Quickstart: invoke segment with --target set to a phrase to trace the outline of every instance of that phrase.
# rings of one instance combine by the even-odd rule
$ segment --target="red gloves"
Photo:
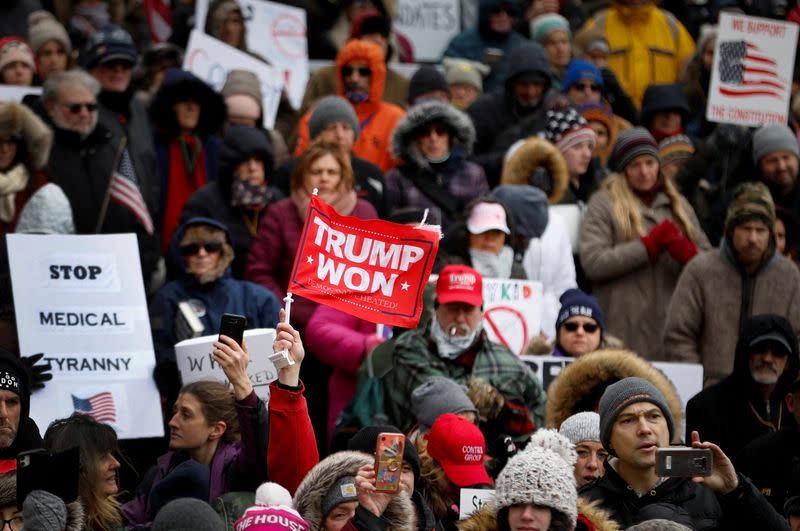
[[[676,224],[671,219],[667,219],[653,227],[649,233],[641,238],[641,240],[646,249],[651,260],[656,260],[662,251],[666,250],[675,261],[682,265],[684,265],[697,254],[697,245],[684,236]]]
[[[694,243],[681,233],[680,232],[678,237],[668,240],[666,248],[671,257],[677,262],[682,265],[684,265],[696,255],[698,251],[696,244]]]

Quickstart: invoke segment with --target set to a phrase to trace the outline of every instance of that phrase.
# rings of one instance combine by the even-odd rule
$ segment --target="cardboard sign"
[[[422,293],[430,275],[439,242],[439,234],[381,220],[366,220],[340,215],[317,196],[312,195],[287,291],[329,306],[371,322],[411,328],[417,327],[422,311]]]
[[[495,490],[491,489],[460,488],[459,519],[463,520],[468,518],[482,509],[485,504],[494,498]]]
[[[67,417],[76,412],[88,414],[114,428],[121,439],[163,436],[163,427],[159,395],[152,376],[155,362],[149,319],[135,234],[93,235],[30,235],[12,234],[6,236],[21,355],[27,356],[40,352],[52,366],[53,379],[43,389],[32,394],[30,414],[42,430],[54,420]]]
[[[184,385],[199,380],[214,380],[229,384],[224,372],[215,361],[212,353],[214,349],[212,344],[218,340],[218,334],[205,336],[181,341],[175,345],[175,352],[178,366]],[[244,338],[250,357],[248,372],[251,383],[257,395],[264,400],[269,400],[269,384],[277,378],[277,371],[268,358],[273,351],[272,346],[275,339],[275,329],[253,329],[244,331]]]
[[[791,92],[796,45],[798,36],[798,26],[794,23],[727,13],[719,13],[719,33],[716,41],[706,116],[709,121],[754,126],[773,123],[787,124]]]
[[[42,87],[32,87],[9,85],[0,85],[0,101],[7,102],[21,102],[25,96],[30,94],[41,96],[42,92]]]
[[[540,282],[505,279],[493,279],[483,278],[483,292],[484,308],[483,325],[491,341],[501,343],[518,355],[522,354],[528,341],[539,333],[541,326],[541,305],[543,297],[543,286]]]
[[[394,31],[404,36],[413,44],[414,60],[436,62],[440,61],[444,51],[452,38],[460,32],[461,5],[459,0],[397,0],[397,15],[392,22]]]
[[[261,87],[263,98],[263,106],[264,126],[270,129],[274,127],[277,112],[284,83],[281,71],[249,55],[199,31],[195,30],[191,34],[184,59],[183,68],[193,73],[210,85],[216,91],[221,90],[229,71],[236,69],[248,70],[254,72],[261,83]]]

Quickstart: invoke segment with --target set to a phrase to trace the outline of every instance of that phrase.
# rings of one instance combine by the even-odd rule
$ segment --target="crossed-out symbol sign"
[[[522,354],[525,346],[528,341],[528,332],[526,322],[524,317],[520,311],[514,308],[506,306],[496,306],[485,311],[483,317],[484,323],[488,325],[493,334],[499,342],[518,355]],[[521,331],[521,341],[518,347],[515,344],[518,339],[518,331]]]

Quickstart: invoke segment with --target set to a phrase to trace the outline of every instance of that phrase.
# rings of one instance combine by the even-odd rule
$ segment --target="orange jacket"
[[[378,166],[384,173],[397,164],[390,154],[391,136],[396,125],[405,114],[404,110],[396,105],[382,101],[386,72],[383,50],[377,45],[363,40],[351,40],[342,49],[336,57],[336,85],[337,95],[345,97],[344,81],[341,76],[341,67],[353,62],[367,63],[372,71],[372,76],[367,101],[353,105],[360,123],[361,129],[352,150],[355,155]],[[308,123],[313,108],[304,114],[298,125],[298,137],[295,155],[300,156],[310,143]]]

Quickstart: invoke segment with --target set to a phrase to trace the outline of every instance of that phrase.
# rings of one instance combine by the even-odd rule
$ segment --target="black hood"
[[[798,342],[791,325],[785,318],[774,314],[766,314],[749,317],[745,322],[736,347],[734,366],[731,378],[737,380],[740,385],[754,386],[755,384],[750,374],[749,365],[749,344],[758,337],[767,334],[776,334],[783,338],[791,348],[791,350],[785,370],[779,379],[775,389],[772,394],[773,397],[783,397],[788,391],[791,384],[797,378],[800,361],[798,357]]]
[[[515,16],[519,14],[517,7],[518,5],[516,1],[508,0],[479,0],[479,15],[478,30],[482,37],[490,41],[501,43],[507,39],[514,31],[513,29],[508,33],[503,34],[493,31],[489,25],[489,15],[491,11],[502,6],[506,6],[513,11]]]
[[[17,436],[11,446],[7,448],[0,449],[0,460],[15,459],[19,452],[42,447],[42,440],[37,426],[30,418],[30,405],[31,379],[30,373],[19,357],[7,351],[0,349],[0,371],[6,371],[18,377],[20,384],[20,416]]]
[[[263,160],[267,184],[269,185],[274,158],[272,146],[265,131],[258,128],[239,125],[230,125],[227,130],[220,150],[217,183],[224,197],[230,200],[233,174],[237,165],[252,156]]]
[[[511,95],[511,85],[518,76],[525,74],[534,73],[540,75],[545,81],[544,93],[542,99],[552,83],[552,79],[551,68],[545,50],[540,44],[532,42],[528,42],[518,46],[511,51],[508,62],[509,67],[505,83],[506,92]]]

